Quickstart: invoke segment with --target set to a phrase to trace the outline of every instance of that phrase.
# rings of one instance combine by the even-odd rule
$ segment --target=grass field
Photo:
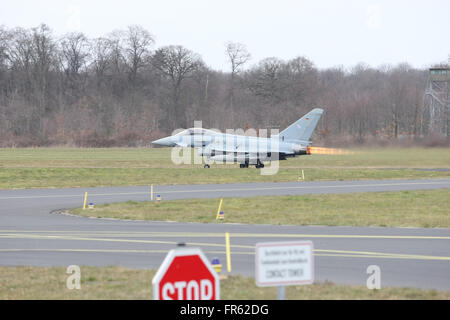
[[[268,224],[355,226],[419,227],[450,227],[450,189],[436,190],[392,192],[340,194],[260,197],[242,198],[225,198],[223,204],[223,210],[225,214],[225,221],[233,223]],[[156,202],[129,202],[99,205],[92,209],[74,209],[69,212],[80,216],[165,221],[216,223],[216,214],[219,203],[219,199],[193,199]]]
[[[174,165],[171,160],[171,148],[27,148],[23,149],[3,148],[0,152],[0,189],[47,187],[82,187],[124,185],[220,183],[243,182],[273,182],[296,181],[304,168],[306,180],[343,180],[429,178],[450,177],[450,171],[418,171],[413,168],[450,168],[450,148],[413,148],[359,149],[348,155],[313,155],[299,157],[280,162],[280,171],[274,175],[262,175],[256,168],[239,169],[237,165],[214,165],[209,169],[204,169],[202,165]]]
[[[66,268],[60,267],[45,268],[41,267],[0,267],[0,300],[13,299],[145,299],[152,299],[152,290],[151,281],[155,273],[155,270],[130,269],[119,267],[85,267],[81,266],[81,289],[68,290],[66,286],[67,277]],[[450,300],[450,293],[431,290],[423,290],[411,288],[382,288],[378,290],[370,290],[362,286],[354,286],[338,285],[326,282],[303,286],[288,286],[286,292],[286,298],[291,300],[308,299],[443,299]],[[231,276],[221,282],[221,299],[226,300],[233,299],[246,300],[261,299],[259,300],[276,299],[276,287],[262,288],[256,286],[254,279],[240,276]]]

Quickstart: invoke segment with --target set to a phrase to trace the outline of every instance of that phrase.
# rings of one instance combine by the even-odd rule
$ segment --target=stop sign
[[[152,281],[153,287],[153,295],[155,300],[220,300],[220,285],[219,278],[216,272],[212,267],[205,256],[199,248],[178,248],[170,251],[164,260],[157,272]]]

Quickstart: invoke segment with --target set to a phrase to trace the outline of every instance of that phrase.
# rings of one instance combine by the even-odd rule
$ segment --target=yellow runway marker
[[[88,192],[85,192],[84,202],[83,206],[83,210],[87,209],[86,208],[86,204],[87,200]]]
[[[223,198],[221,198],[220,201],[216,217],[216,220],[218,220],[220,215],[220,210],[221,212],[223,202]]]
[[[227,266],[227,271],[230,272],[231,272],[231,258],[230,241],[230,236],[228,232],[226,233],[225,234],[226,244],[226,248]]]

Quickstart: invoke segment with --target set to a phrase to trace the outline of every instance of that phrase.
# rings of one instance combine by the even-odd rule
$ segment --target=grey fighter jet
[[[277,135],[273,135],[269,138],[256,137],[241,135],[222,133],[202,128],[192,128],[184,130],[174,135],[163,138],[152,142],[154,144],[170,147],[189,147],[197,149],[199,155],[206,158],[205,168],[209,168],[211,162],[239,163],[241,168],[248,168],[249,165],[255,165],[256,168],[263,168],[266,161],[285,160],[289,157],[310,154],[310,149],[311,143],[310,138],[318,123],[324,110],[319,108],[315,108],[300,119],[295,122],[282,131]]]

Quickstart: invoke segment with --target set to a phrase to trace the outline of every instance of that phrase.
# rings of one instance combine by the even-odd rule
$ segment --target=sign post
[[[256,286],[278,286],[278,300],[285,300],[285,285],[297,285],[312,284],[314,280],[313,245],[311,241],[299,241],[295,242],[278,242],[256,243],[255,268]]]
[[[155,300],[220,300],[220,284],[219,277],[203,253],[199,248],[178,248],[170,251],[169,252],[158,270],[152,281],[153,287],[153,296]]]

